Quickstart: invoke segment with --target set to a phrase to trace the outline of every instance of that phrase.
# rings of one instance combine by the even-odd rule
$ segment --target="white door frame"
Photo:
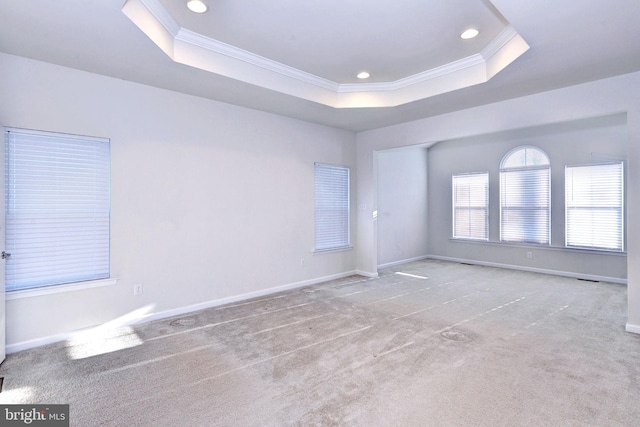
[[[0,363],[5,360],[6,354],[6,301],[5,278],[5,267],[6,262],[4,259],[0,259],[0,342]],[[3,136],[0,142],[0,153],[2,154],[0,157],[0,188],[2,188],[2,200],[0,204],[0,252],[3,252],[5,247],[5,229],[6,231],[5,211],[5,132],[3,132]]]

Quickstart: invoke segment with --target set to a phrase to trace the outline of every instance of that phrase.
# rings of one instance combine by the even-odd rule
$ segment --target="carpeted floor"
[[[0,403],[70,403],[72,426],[636,426],[640,425],[640,336],[623,332],[626,319],[626,290],[625,286],[485,267],[428,260],[382,270],[379,279],[351,277],[288,292],[193,313],[186,316],[112,330],[101,329],[78,339],[10,355],[0,368],[0,376],[5,377]]]

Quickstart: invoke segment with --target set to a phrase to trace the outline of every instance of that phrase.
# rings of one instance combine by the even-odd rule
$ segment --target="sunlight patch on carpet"
[[[428,277],[424,276],[407,273],[401,272],[395,272],[395,274],[404,276],[409,277],[421,279],[428,279]]]
[[[21,387],[13,389],[10,389],[6,383],[3,391],[0,395],[0,403],[5,404],[16,404],[31,403],[34,393],[31,387]]]
[[[95,330],[90,334],[83,334],[72,339],[67,342],[67,350],[68,354],[71,359],[82,359],[134,347],[143,344],[143,342],[131,327],[119,327],[121,328]]]
[[[74,334],[67,342],[67,352],[70,358],[76,360],[113,352],[137,346],[143,344],[143,340],[139,337],[130,325],[138,322],[148,317],[154,306],[149,305],[133,311],[96,327],[81,331]]]

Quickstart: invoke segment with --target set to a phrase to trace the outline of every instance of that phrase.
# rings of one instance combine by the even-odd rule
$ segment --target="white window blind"
[[[507,154],[501,163],[500,178],[500,240],[510,242],[545,244],[550,244],[550,164],[548,158],[544,152],[534,147],[520,147]]]
[[[613,162],[600,164],[565,166],[565,196],[566,246],[593,249],[600,249],[618,251],[623,251],[623,176],[623,162]]]
[[[110,192],[109,141],[61,134],[13,129],[7,129],[5,133],[5,204],[6,220],[5,251],[12,253],[6,264],[6,289],[10,291],[99,279],[109,278]]]
[[[345,167],[318,163],[314,165],[315,185],[315,250],[320,251],[346,248],[350,246],[350,204],[349,181],[349,169]]]
[[[488,201],[489,197],[488,186],[488,172],[481,173],[457,174],[452,175],[453,207],[453,238],[460,239],[469,239],[488,240]]]

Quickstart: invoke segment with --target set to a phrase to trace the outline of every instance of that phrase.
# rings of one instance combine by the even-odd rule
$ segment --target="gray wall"
[[[428,224],[427,220],[428,194],[428,181],[427,177],[428,163],[428,153],[426,148],[420,147],[410,147],[401,149],[381,151],[377,153],[378,211],[377,219],[378,237],[378,262],[379,266],[394,264],[425,257],[428,253]]]
[[[632,220],[640,211],[640,128],[640,72],[623,75],[550,91],[512,99],[364,132],[357,133],[357,190],[358,198],[357,229],[357,270],[363,274],[376,275],[378,263],[377,227],[371,216],[371,210],[377,209],[376,156],[379,151],[403,147],[422,145],[430,146],[440,142],[541,127],[553,126],[626,112],[627,157],[627,216],[627,258],[628,320],[626,330],[640,334],[640,226]],[[567,266],[555,264],[555,252],[549,250],[542,254],[534,254],[533,260],[549,268],[558,268],[565,272]],[[571,268],[590,268],[592,257],[580,250],[580,257]],[[495,255],[496,262],[502,262],[513,252],[508,245],[500,245],[504,253]],[[482,255],[483,245],[476,245],[468,250],[474,258]],[[578,151],[584,142],[577,140],[570,143]],[[607,274],[615,274],[598,266],[598,271]],[[440,251],[433,242],[430,247]],[[436,216],[429,221],[439,221]],[[430,207],[434,203],[430,197]]]
[[[627,142],[626,115],[620,114],[602,117],[542,126],[440,142],[429,149],[429,253],[438,257],[524,268],[542,271],[558,272],[590,278],[626,279],[626,255],[564,248],[564,166],[568,164],[581,164],[605,160],[626,160]],[[504,155],[514,148],[523,145],[533,145],[545,151],[551,160],[551,247],[539,245],[512,245],[499,243],[499,164]],[[476,172],[489,171],[490,213],[490,243],[469,242],[452,239],[451,176],[455,173]],[[533,258],[527,258],[527,252],[531,252]]]

